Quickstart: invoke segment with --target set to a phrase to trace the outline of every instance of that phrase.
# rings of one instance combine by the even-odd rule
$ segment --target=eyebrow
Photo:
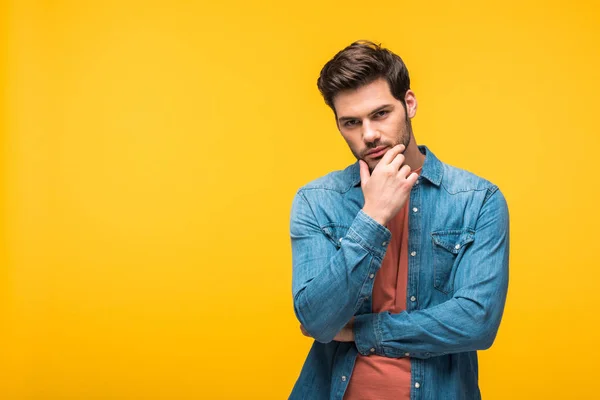
[[[380,106],[368,113],[370,114],[367,115],[372,115],[388,107],[392,107],[394,105],[390,104],[387,104]],[[344,116],[339,118],[338,117],[338,122],[342,123],[343,122],[350,120],[360,119],[358,117],[348,116]]]

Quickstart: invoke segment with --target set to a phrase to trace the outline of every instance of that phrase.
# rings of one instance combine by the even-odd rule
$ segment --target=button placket
[[[412,311],[417,309],[417,301],[416,294],[418,291],[419,273],[419,265],[422,257],[419,252],[421,248],[421,219],[422,213],[418,213],[421,205],[421,191],[426,188],[421,185],[421,187],[417,186],[421,180],[420,176],[414,188],[410,195],[409,208],[412,212],[408,215],[409,221],[409,240],[408,247],[410,250],[409,255],[407,283],[407,293],[414,293],[410,297],[410,303],[406,304],[407,311]]]

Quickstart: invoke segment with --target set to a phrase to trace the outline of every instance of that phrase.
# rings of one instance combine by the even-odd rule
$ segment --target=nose
[[[380,136],[381,136],[377,129],[375,129],[375,127],[370,124],[370,121],[365,121],[362,126],[363,130],[362,135],[363,135],[363,139],[365,143],[373,143],[379,140]]]

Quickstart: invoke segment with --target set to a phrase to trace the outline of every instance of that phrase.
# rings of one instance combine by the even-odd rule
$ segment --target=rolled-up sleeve
[[[298,319],[311,336],[320,342],[327,343],[348,323],[360,306],[365,296],[369,296],[373,288],[374,276],[380,267],[392,233],[385,227],[360,210],[352,222],[345,236],[337,247],[324,233],[313,209],[316,205],[310,204],[303,192],[299,191],[295,196],[292,206],[290,226],[293,271],[292,286],[295,313]]]

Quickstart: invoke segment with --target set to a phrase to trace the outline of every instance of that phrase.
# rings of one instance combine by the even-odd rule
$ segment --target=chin
[[[371,164],[372,163],[367,162],[367,163],[369,166],[370,172],[372,172],[376,167],[379,163],[379,161],[375,161],[375,162]]]

